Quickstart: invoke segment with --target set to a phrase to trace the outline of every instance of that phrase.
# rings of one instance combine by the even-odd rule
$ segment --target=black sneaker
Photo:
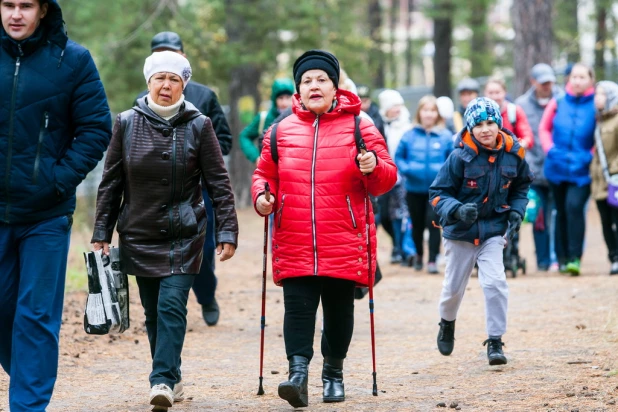
[[[489,365],[493,366],[498,365],[503,365],[507,364],[507,359],[504,354],[502,348],[505,344],[503,343],[501,339],[488,339],[483,342],[483,346],[487,345],[487,354]]]
[[[455,321],[447,321],[442,318],[440,324],[439,322],[440,330],[437,339],[437,345],[439,350],[442,355],[447,356],[453,352],[454,346]]]
[[[414,263],[413,265],[415,270],[418,271],[422,271],[423,269],[423,257],[420,255],[415,255],[414,258]]]
[[[215,297],[209,305],[202,305],[202,314],[205,321],[208,326],[215,326],[218,322],[220,314],[219,307]]]

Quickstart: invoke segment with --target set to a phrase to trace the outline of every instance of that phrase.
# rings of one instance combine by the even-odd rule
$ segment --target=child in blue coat
[[[414,268],[419,271],[423,268],[423,237],[426,227],[429,232],[429,256],[427,269],[430,274],[438,274],[436,258],[440,250],[440,230],[437,226],[438,217],[429,205],[429,188],[453,148],[452,134],[446,129],[444,121],[439,113],[435,96],[427,95],[420,99],[414,121],[414,127],[404,134],[397,148],[395,156],[395,162],[401,175],[405,178],[406,199],[409,212],[412,222],[412,235],[417,253],[414,257]]]
[[[455,320],[474,265],[478,265],[478,277],[485,296],[486,325],[488,338],[484,343],[490,365],[502,365],[508,363],[502,349],[502,336],[506,331],[507,318],[508,290],[503,261],[503,251],[508,238],[519,231],[528,201],[527,192],[534,177],[524,157],[525,151],[513,134],[502,128],[502,118],[499,107],[493,100],[486,98],[477,98],[470,103],[464,115],[466,126],[458,135],[455,142],[455,148],[440,171],[430,189],[431,204],[440,217],[443,232],[446,263],[446,271],[439,307],[441,319],[437,342],[440,353],[447,356],[453,352],[454,344]]]

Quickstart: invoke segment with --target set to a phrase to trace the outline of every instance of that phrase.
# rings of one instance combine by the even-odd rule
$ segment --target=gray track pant
[[[455,320],[466,289],[467,284],[476,263],[478,264],[478,279],[484,293],[485,300],[486,327],[488,336],[501,336],[506,332],[508,299],[509,293],[503,261],[503,251],[506,241],[500,235],[489,239],[477,246],[469,242],[443,239],[446,262],[446,268],[439,308],[441,317],[448,321]]]

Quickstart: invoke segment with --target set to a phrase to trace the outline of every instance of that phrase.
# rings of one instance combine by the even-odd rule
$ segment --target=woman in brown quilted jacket
[[[108,253],[113,231],[117,224],[122,269],[125,273],[135,275],[146,320],[146,325],[153,361],[152,365],[150,403],[165,410],[181,399],[183,393],[180,370],[181,354],[186,328],[186,307],[190,288],[200,268],[207,221],[200,181],[205,185],[215,210],[217,251],[222,262],[234,256],[238,235],[238,225],[233,195],[219,145],[210,120],[184,99],[183,90],[192,75],[188,59],[179,54],[166,51],[154,53],[146,59],[144,73],[150,93],[137,101],[137,105],[117,117],[98,193],[94,232],[92,240],[94,249]]]
[[[590,169],[592,181],[591,186],[591,193],[596,202],[601,219],[604,237],[608,250],[608,256],[611,263],[610,274],[614,275],[618,274],[618,209],[608,205],[608,183],[600,157],[601,153],[605,154],[608,175],[610,176],[618,174],[618,84],[610,81],[602,81],[597,84],[595,91],[595,103],[598,113],[596,139],[601,139],[596,144],[596,150]]]

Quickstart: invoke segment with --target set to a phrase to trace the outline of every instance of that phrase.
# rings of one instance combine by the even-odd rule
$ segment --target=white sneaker
[[[164,384],[158,384],[151,387],[150,398],[150,404],[155,406],[162,407],[172,407],[174,399],[174,393],[170,387]]]
[[[182,381],[180,381],[174,385],[173,394],[173,401],[176,402],[180,402],[184,400],[184,387]]]

